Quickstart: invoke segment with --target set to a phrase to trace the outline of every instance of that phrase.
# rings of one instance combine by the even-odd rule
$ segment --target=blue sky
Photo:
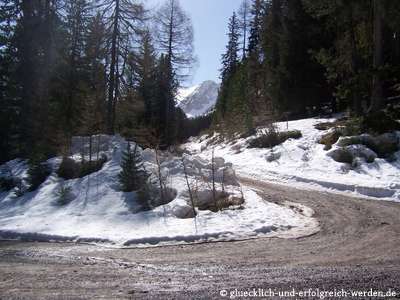
[[[219,81],[220,58],[225,49],[227,42],[227,28],[228,20],[233,11],[237,10],[242,0],[179,0],[182,7],[190,16],[192,20],[194,29],[194,41],[195,51],[198,61],[197,66],[193,71],[193,77],[192,82],[185,83],[187,85],[198,84],[205,80],[212,80]],[[152,6],[164,2],[161,0],[148,0],[145,4],[149,3]]]

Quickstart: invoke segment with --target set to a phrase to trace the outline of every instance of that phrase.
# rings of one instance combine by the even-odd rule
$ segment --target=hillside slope
[[[180,90],[177,98],[178,106],[185,112],[187,116],[191,118],[200,116],[206,114],[212,110],[215,106],[218,94],[219,85],[213,81],[205,81],[198,85],[185,89]]]

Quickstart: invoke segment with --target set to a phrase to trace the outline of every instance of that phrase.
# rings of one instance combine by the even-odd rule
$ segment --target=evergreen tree
[[[106,131],[106,78],[107,78],[105,61],[106,61],[107,50],[106,48],[107,38],[106,25],[99,12],[95,16],[91,17],[87,26],[87,31],[85,43],[84,57],[85,63],[87,86],[88,90],[83,113],[83,123],[85,128],[86,134],[98,134]]]
[[[29,160],[28,165],[29,163],[28,176],[27,181],[29,185],[29,191],[33,191],[37,189],[47,178],[51,173],[51,167],[44,160],[44,159],[38,156],[39,157],[33,157]]]
[[[265,5],[264,0],[253,0],[251,10],[250,33],[248,45],[248,49],[249,53],[250,53],[254,52],[259,53],[260,47],[260,41],[262,26],[262,22],[263,16],[265,12]]]
[[[148,194],[146,196],[147,186],[147,180],[149,176],[144,167],[141,157],[139,153],[137,143],[132,151],[130,143],[128,141],[127,149],[123,154],[121,167],[122,169],[118,176],[118,178],[124,192],[130,192],[134,191],[138,192],[139,200],[144,208],[148,208],[149,204]]]
[[[20,10],[13,0],[5,0],[0,7],[0,164],[17,156],[19,153],[18,133],[20,132],[19,125],[19,119],[21,100],[19,93],[20,85],[16,77],[15,70],[18,64],[17,57],[17,51],[15,35],[17,16]]]
[[[298,115],[305,115],[307,107],[319,106],[322,102],[321,99],[329,99],[330,95],[323,74],[323,70],[319,65],[312,57],[309,52],[314,46],[314,41],[318,40],[321,44],[325,39],[323,35],[328,36],[325,32],[320,31],[316,28],[323,26],[315,21],[306,13],[301,0],[286,1],[273,0],[271,8],[265,18],[265,28],[263,28],[263,46],[265,54],[266,92],[272,100],[274,109],[279,118],[284,113],[290,112],[293,116]],[[323,89],[320,88],[325,85]]]
[[[231,78],[235,71],[239,63],[238,59],[239,43],[239,25],[235,11],[231,17],[230,16],[228,27],[228,42],[225,53],[221,57],[221,63],[222,67],[220,70],[220,78],[222,79],[222,83],[220,88],[220,92],[217,101],[217,111],[223,119],[227,110],[227,103],[229,87]]]
[[[145,124],[151,125],[153,126],[155,124],[154,119],[155,91],[156,87],[156,77],[157,59],[155,50],[152,41],[151,35],[149,31],[145,31],[142,37],[139,53],[136,66],[138,81],[138,92],[144,103],[145,108],[144,119]]]
[[[340,1],[333,2],[303,0],[305,6],[310,14],[323,22],[324,30],[328,33],[332,32],[333,36],[330,43],[326,44],[319,43],[314,52],[315,57],[319,63],[325,67],[327,80],[335,87],[335,91],[334,95],[341,109],[348,107],[353,115],[361,115],[363,112],[363,108],[370,99],[370,80],[367,78],[370,76],[371,62],[372,36],[370,33],[371,15],[372,7],[369,1],[356,0],[347,3]]]
[[[228,43],[226,47],[226,52],[222,56],[221,62],[222,66],[221,71],[220,69],[221,75],[221,79],[224,80],[228,78],[235,71],[239,61],[238,59],[239,45],[239,25],[237,17],[235,11],[229,20],[228,29]]]
[[[169,60],[168,56],[162,54],[157,65],[157,82],[154,107],[155,115],[154,121],[157,134],[161,148],[165,148],[173,144],[177,141],[177,137],[179,128],[177,126],[177,118],[176,111],[175,96],[178,84],[175,79],[172,67]]]
[[[66,33],[63,36],[64,47],[60,51],[58,74],[52,83],[52,98],[56,106],[55,110],[57,115],[56,126],[58,126],[60,133],[64,140],[63,145],[63,154],[68,156],[69,152],[71,138],[75,134],[82,134],[82,127],[84,119],[84,115],[85,103],[89,93],[88,70],[87,62],[85,55],[86,40],[88,33],[88,26],[90,19],[90,6],[88,0],[73,0],[67,2],[65,8],[66,13],[65,18]]]

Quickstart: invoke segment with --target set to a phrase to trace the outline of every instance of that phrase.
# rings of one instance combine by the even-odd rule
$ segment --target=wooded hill
[[[71,136],[104,133],[112,134],[119,133],[148,146],[164,148],[182,141],[208,127],[222,131],[247,131],[275,120],[316,115],[323,111],[348,111],[355,116],[362,116],[386,109],[383,116],[388,117],[387,111],[394,112],[394,99],[398,99],[400,58],[400,3],[388,0],[354,1],[326,0],[245,0],[229,20],[228,32],[229,42],[222,56],[221,78],[222,82],[216,108],[212,116],[189,120],[175,104],[177,90],[187,76],[194,61],[193,50],[193,31],[190,19],[180,6],[178,0],[166,0],[157,11],[150,11],[137,0],[0,0],[0,163],[18,157],[40,160],[55,154],[69,155]],[[393,103],[389,111],[386,105]]]
[[[352,116],[361,116],[373,113],[385,108],[387,104],[393,104],[399,93],[400,31],[400,3],[396,1],[379,0],[367,1],[297,0],[256,0],[250,1],[244,0],[238,12],[234,12],[229,21],[228,32],[229,41],[222,59],[221,77],[222,85],[218,101],[214,124],[216,128],[245,131],[273,120],[311,116],[324,112],[348,111]]]

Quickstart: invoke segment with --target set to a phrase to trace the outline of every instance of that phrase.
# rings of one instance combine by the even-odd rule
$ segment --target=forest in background
[[[221,86],[216,107],[212,115],[189,120],[175,104],[176,91],[188,77],[194,60],[193,31],[190,18],[181,8],[178,0],[166,0],[155,12],[133,0],[0,0],[0,162],[23,156],[37,162],[56,154],[69,156],[71,137],[76,135],[113,134],[118,133],[145,146],[164,148],[178,143],[208,127],[223,132],[251,132],[256,126],[268,124],[272,121],[314,116],[324,112],[346,111],[355,118],[373,115],[375,119],[399,119],[395,107],[399,92],[400,28],[400,3],[387,0],[354,1],[328,0],[245,0],[229,20],[228,33],[229,41],[221,60]]]
[[[134,137],[144,143],[157,143],[159,147],[165,147],[183,139],[191,134],[190,130],[196,131],[198,121],[191,122],[192,126],[184,126],[188,121],[182,111],[175,107],[175,98],[178,88],[189,75],[194,58],[193,53],[193,31],[190,18],[182,9],[177,0],[168,0],[152,12],[139,1],[123,0],[1,0],[0,5],[0,162],[19,157],[41,160],[54,154],[69,155],[71,137],[77,135],[111,134],[119,133],[129,138]]]
[[[229,20],[228,33],[229,41],[222,59],[221,77],[222,83],[214,118],[215,128],[225,131],[250,131],[255,127],[276,120],[283,120],[313,116],[323,113],[345,111],[354,118],[380,114],[377,118],[399,118],[399,114],[392,116],[399,93],[400,32],[400,5],[399,1],[377,0],[357,0],[353,1],[329,0],[257,0],[245,1]],[[381,112],[385,108],[387,113]]]

